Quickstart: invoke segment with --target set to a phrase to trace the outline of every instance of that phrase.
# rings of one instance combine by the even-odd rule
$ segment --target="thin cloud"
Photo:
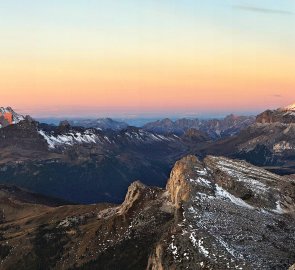
[[[271,96],[274,96],[272,97],[278,98],[282,98],[282,95],[278,94],[275,94]]]
[[[267,14],[271,14],[288,15],[293,15],[294,13],[290,11],[276,9],[272,9],[262,8],[251,6],[235,5],[233,8],[246,11],[255,12],[263,13]]]

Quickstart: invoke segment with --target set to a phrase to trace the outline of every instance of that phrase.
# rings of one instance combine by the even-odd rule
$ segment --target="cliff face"
[[[120,205],[108,205],[104,204],[54,207],[39,205],[37,213],[30,200],[27,204],[22,204],[15,195],[12,199],[19,206],[12,209],[12,202],[6,199],[10,196],[0,197],[1,206],[6,208],[5,213],[14,213],[4,217],[0,226],[2,237],[0,241],[3,252],[2,265],[5,269],[32,269],[39,264],[47,266],[43,269],[144,269],[153,270],[208,269],[288,269],[295,261],[295,182],[294,177],[281,177],[242,161],[228,159],[221,157],[208,156],[202,162],[194,156],[187,156],[176,163],[171,173],[166,189],[149,187],[138,181],[129,186],[124,202]],[[27,264],[29,268],[20,268]]]
[[[198,163],[198,159],[194,156],[188,156],[178,161],[177,161],[170,175],[170,179],[168,181],[166,188],[168,192],[171,201],[175,206],[179,208],[182,204],[184,202],[188,201],[190,197],[191,193],[191,187],[189,182],[189,178],[193,176],[189,174],[192,174],[194,166]]]

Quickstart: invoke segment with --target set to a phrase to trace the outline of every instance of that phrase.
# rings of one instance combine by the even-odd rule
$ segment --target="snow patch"
[[[267,171],[254,167],[254,166],[250,168],[248,164],[244,164],[243,162],[232,161],[224,158],[218,158],[211,157],[216,160],[216,165],[219,169],[235,179],[237,181],[243,182],[256,193],[263,193],[267,192],[268,188],[263,182],[256,180],[258,175],[259,177],[266,182],[274,182],[279,177]]]
[[[216,184],[216,197],[224,199],[229,200],[236,205],[247,208],[252,209],[254,209],[254,207],[253,207],[242,200],[243,199],[238,198],[231,194],[227,191],[221,187]]]
[[[284,211],[281,206],[280,201],[277,201],[276,204],[276,208],[273,210],[271,211],[276,213],[279,214],[284,214]]]
[[[190,240],[194,247],[198,249],[200,253],[202,253],[205,257],[209,257],[209,251],[204,247],[203,242],[204,244],[203,238],[197,239],[194,232],[192,232],[189,237]]]
[[[57,135],[57,136],[47,134],[43,131],[39,129],[39,134],[45,139],[50,149],[53,149],[59,146],[65,145],[72,146],[72,145],[80,143],[80,144],[85,143],[97,143],[98,139],[98,137],[94,134],[93,134],[88,131],[82,134],[80,132],[74,133],[69,133],[61,135]]]
[[[190,182],[197,184],[196,183],[202,186],[210,187],[211,186],[211,182],[208,180],[202,177],[198,177],[197,179],[190,179]]]

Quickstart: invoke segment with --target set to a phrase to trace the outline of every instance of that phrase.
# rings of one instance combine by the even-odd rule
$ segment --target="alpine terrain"
[[[256,119],[255,123],[242,130],[235,136],[218,141],[203,148],[203,155],[212,154],[224,155],[236,158],[244,159],[252,163],[266,168],[282,174],[286,174],[295,173],[295,139],[294,135],[295,131],[295,105],[291,105],[286,107],[275,110],[268,110],[258,115]]]
[[[1,233],[1,268],[6,269],[162,269],[287,269],[295,262],[295,178],[279,176],[245,162],[222,157],[208,156],[202,162],[196,156],[187,156],[175,164],[165,189],[147,186],[138,181],[130,185],[124,201],[121,205],[104,204],[82,205],[65,205],[61,206],[52,199],[39,197],[18,189],[0,186],[0,200],[2,212],[0,229]]]

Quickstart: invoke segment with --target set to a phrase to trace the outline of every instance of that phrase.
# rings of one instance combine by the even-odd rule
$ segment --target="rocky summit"
[[[24,120],[24,117],[22,115],[18,114],[10,107],[0,107],[0,128],[8,126],[12,124],[15,124],[20,122],[20,121]]]
[[[259,123],[275,123],[277,122],[286,124],[295,123],[295,103],[288,106],[274,110],[267,110],[260,114],[256,117],[256,122]]]
[[[245,162],[222,157],[208,156],[201,161],[196,156],[188,156],[175,163],[165,189],[147,186],[138,181],[130,185],[124,201],[121,205],[104,204],[82,205],[63,205],[45,202],[49,199],[39,201],[31,194],[25,197],[26,191],[18,192],[10,199],[11,189],[4,187],[0,188],[0,202],[3,209],[0,228],[1,234],[1,268],[6,269],[42,269],[69,269],[147,269],[151,270],[168,269],[287,269],[295,263],[295,180],[293,176],[279,176]]]

